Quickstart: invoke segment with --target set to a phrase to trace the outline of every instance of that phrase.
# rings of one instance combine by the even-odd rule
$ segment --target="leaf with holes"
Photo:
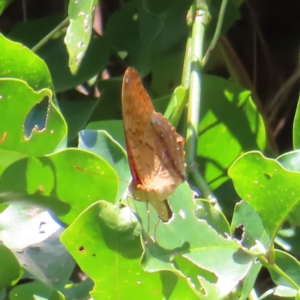
[[[67,132],[66,124],[62,116],[52,102],[52,92],[48,89],[43,89],[39,91],[34,91],[26,82],[16,79],[0,79],[0,117],[1,121],[0,132],[0,144],[1,160],[0,170],[2,171],[8,165],[16,160],[29,155],[34,155],[38,156],[53,152],[62,144],[66,136]]]
[[[229,175],[232,179],[236,190],[240,197],[249,203],[259,215],[264,227],[272,241],[273,241],[277,232],[290,213],[299,202],[300,186],[300,173],[286,170],[275,160],[266,158],[259,152],[249,152],[236,160],[229,170]]]
[[[69,13],[70,22],[65,39],[65,42],[67,46],[70,58],[69,59],[69,66],[72,73],[74,74],[76,73],[90,41],[92,30],[93,12],[97,3],[96,0],[81,1],[75,0],[71,0],[69,4],[68,14]]]

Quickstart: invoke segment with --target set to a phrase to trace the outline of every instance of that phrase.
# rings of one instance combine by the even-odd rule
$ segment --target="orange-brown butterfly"
[[[155,111],[149,96],[144,88],[138,73],[134,68],[129,67],[126,71],[123,78],[122,95],[122,108],[127,151],[129,164],[132,175],[132,180],[129,188],[133,197],[138,200],[152,204],[161,220],[167,221],[171,218],[172,213],[166,199],[173,193],[177,186],[185,180],[185,157],[184,146],[185,140],[180,135],[176,133],[175,129],[163,115]]]

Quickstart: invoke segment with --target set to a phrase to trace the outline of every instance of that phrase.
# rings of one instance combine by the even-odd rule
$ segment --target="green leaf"
[[[195,199],[195,203],[196,203],[198,208],[195,212],[195,216],[199,219],[204,219],[208,222],[211,227],[215,229],[218,233],[224,235],[222,236],[226,237],[231,234],[229,223],[221,211],[215,208],[208,200],[204,199]]]
[[[57,231],[60,227],[51,217],[49,213],[40,208],[33,208],[32,206],[17,204],[11,204],[5,211],[0,214],[0,238],[6,245],[12,249],[17,249],[21,250],[41,242],[49,237]]]
[[[293,145],[294,149],[299,149],[300,147],[300,101],[298,101],[298,103],[294,119],[293,128]]]
[[[157,17],[144,11],[142,6],[136,1],[130,1],[124,5],[112,15],[108,21],[104,35],[104,36],[112,47],[117,52],[126,51],[130,58],[129,65],[134,66],[139,69],[142,74],[146,74],[149,70],[149,66],[151,58],[151,42],[159,32],[162,24]],[[140,14],[143,14],[143,18],[139,18]]]
[[[19,152],[14,152],[9,150],[1,149],[0,147],[0,174],[2,174],[3,170],[8,166],[14,162],[28,156],[28,154]],[[0,211],[1,213],[1,208]]]
[[[69,13],[70,22],[65,39],[69,55],[69,66],[72,74],[76,73],[79,66],[89,44],[92,32],[93,12],[98,1],[94,0],[82,1],[74,0],[69,1],[68,15]]]
[[[271,246],[271,241],[264,227],[261,219],[259,215],[253,208],[253,207],[246,202],[242,201],[236,204],[232,220],[231,227],[231,231],[234,232],[234,230],[242,225],[243,227],[243,236],[242,243],[244,247],[250,248],[257,244],[257,240],[267,249]]]
[[[268,268],[269,271],[273,280],[276,284],[280,286],[281,285],[295,289],[296,289],[296,286],[290,282],[293,281],[299,288],[300,282],[300,266],[299,261],[289,254],[280,250],[275,250],[275,263],[276,267],[280,269],[283,274],[281,274],[276,270],[272,267]]]
[[[140,272],[138,261],[141,251],[140,241],[138,237],[132,236],[135,225],[129,218],[126,222],[126,210],[123,217],[114,206],[104,201],[99,201],[84,211],[65,231],[61,236],[61,240],[68,250],[73,256],[81,267],[95,282],[94,293],[99,293],[102,289],[102,297],[119,293],[124,294],[121,290],[117,291],[114,287],[124,288],[128,292],[136,282],[140,280],[144,283],[144,276]],[[77,235],[81,239],[74,239]],[[128,283],[124,286],[124,279]],[[122,225],[125,220],[127,225]]]
[[[38,299],[37,296],[40,299],[59,300],[63,300],[66,298],[61,293],[42,283],[37,281],[33,282],[15,286],[10,292],[9,295],[9,299],[13,300],[30,299]]]
[[[23,159],[12,164],[3,172],[0,182],[0,203],[12,203],[16,202],[24,204],[32,204],[52,210],[62,222],[69,224],[87,207],[91,204],[100,199],[104,199],[111,202],[115,202],[118,190],[118,176],[110,165],[104,160],[92,153],[77,149],[69,149],[44,157],[36,158],[34,157]]]
[[[71,89],[89,80],[102,71],[108,62],[110,51],[104,37],[96,36],[91,39],[85,56],[82,58],[82,62],[78,70],[73,75],[68,67],[68,54],[62,38],[53,40],[48,43],[37,52],[44,59],[48,66],[51,74],[56,93]]]
[[[182,70],[182,65],[184,58],[184,49],[186,45],[186,40],[184,39],[178,43],[171,48],[161,54],[156,56],[152,59],[151,68],[151,76],[152,76],[150,93],[151,91],[155,98],[172,94],[173,92],[173,96],[176,91],[173,90],[177,87],[181,91],[177,91],[176,95],[180,98],[182,97],[181,94],[184,88],[179,86],[181,82]]]
[[[89,299],[89,293],[93,288],[94,284],[92,280],[88,277],[87,278],[83,280],[79,283],[74,283],[76,284],[71,283],[65,286],[65,290],[64,288],[62,291],[67,299]]]
[[[32,244],[28,247],[23,249],[17,249],[15,254],[17,257],[20,263],[27,272],[37,280],[46,285],[59,290],[63,289],[64,287],[69,281],[75,266],[75,262],[71,256],[60,242],[59,240],[59,236],[62,230],[58,230],[49,238],[40,243]]]
[[[68,90],[86,82],[102,71],[108,62],[110,51],[109,47],[104,38],[95,35],[87,45],[88,47],[77,72],[76,75],[72,74],[68,66],[69,56],[63,38],[65,32],[63,28],[61,32],[60,32],[39,49],[37,50],[37,54],[44,60],[50,70],[56,93]],[[54,28],[63,21],[62,18],[55,16],[45,18],[18,24],[10,34],[10,38],[20,41],[29,47],[32,47],[42,39]],[[28,72],[27,76],[32,76],[32,72]]]
[[[149,215],[145,208],[145,204],[139,202],[135,202],[136,209],[142,222],[146,250],[143,259],[143,265],[147,271],[153,272],[155,271],[176,269],[176,263],[177,255],[189,261],[197,267],[201,273],[201,278],[197,278],[197,282],[192,282],[193,285],[207,286],[206,294],[208,299],[220,299],[232,291],[232,290],[246,274],[247,271],[252,262],[253,258],[241,250],[241,246],[236,241],[229,238],[224,238],[210,226],[205,219],[196,219],[194,212],[196,206],[192,198],[192,194],[187,184],[183,184],[178,187],[173,195],[169,198],[169,202],[173,215],[172,219],[166,223],[159,221],[155,212],[151,206],[148,207]],[[212,281],[211,277],[217,277]],[[202,270],[207,270],[204,274]],[[153,239],[156,243],[151,242]]]
[[[98,103],[98,99],[96,98],[84,95],[76,91],[70,91],[67,93],[62,93],[58,100],[59,106],[64,117],[68,125],[68,141],[71,141],[78,137],[78,132],[84,128],[93,112],[93,111]]]
[[[274,295],[277,296],[284,298],[295,297],[297,296],[297,289],[293,288],[291,288],[284,286],[280,286],[280,285],[275,287]],[[298,298],[293,298],[296,299]]]
[[[56,27],[64,21],[63,16],[57,15],[53,15],[51,16],[45,17],[33,20],[28,20],[25,22],[20,22],[15,25],[11,30],[7,36],[12,40],[17,41],[25,45],[29,48],[33,48],[37,44]],[[53,38],[57,38],[61,35],[65,35],[65,28],[62,28],[61,31],[57,32]]]
[[[129,169],[127,156],[125,150],[118,144],[114,141],[110,135],[108,135],[106,131],[84,130],[79,133],[79,143],[78,147],[82,149],[88,150],[98,155],[107,161],[115,170],[118,174],[120,181],[119,191],[116,199],[121,199],[128,187],[129,183],[131,179],[131,173]]]
[[[16,283],[21,277],[23,273],[22,269],[16,258],[12,252],[4,245],[3,245],[1,241],[0,246],[0,262],[1,266],[0,271],[0,290],[1,290],[10,285],[12,285]]]
[[[262,265],[258,260],[257,262],[253,262],[253,263],[250,269],[247,274],[245,279],[243,280],[242,287],[239,300],[248,300],[249,298],[250,293],[253,289],[259,273],[262,267]]]
[[[232,211],[234,203],[239,200],[235,193],[227,174],[227,170],[235,160],[244,152],[254,149],[258,149],[263,151],[266,147],[267,140],[264,123],[259,113],[253,103],[250,96],[250,92],[227,80],[212,76],[202,76],[202,93],[201,97],[202,101],[197,154],[197,162],[204,177],[223,209],[227,209],[231,204],[230,211]]]
[[[181,86],[180,86],[175,89],[168,106],[164,116],[169,119],[170,123],[174,126],[177,126],[183,113],[184,108],[185,108],[187,101],[187,97],[188,93],[187,89]]]
[[[109,120],[120,119],[122,115],[121,110],[121,89],[122,81],[119,79],[112,79],[110,80],[102,80],[98,82],[98,87],[101,93],[100,100],[91,117],[90,122]],[[95,129],[101,129],[99,128],[92,128]]]
[[[1,0],[0,3],[0,15],[3,13],[6,8],[13,0]]]
[[[249,203],[259,215],[266,230],[273,241],[277,232],[289,214],[299,202],[300,184],[300,174],[286,170],[275,160],[265,158],[260,152],[250,152],[238,158],[229,170],[229,175],[232,179],[236,190],[240,197]],[[284,189],[281,187],[284,182]]]
[[[135,17],[136,9],[136,5],[135,1],[129,1],[123,5],[111,15],[106,25],[104,36],[108,42],[115,51],[126,51],[130,53],[137,46],[137,42],[139,38],[139,31],[137,25],[137,20]]]
[[[297,150],[293,151],[287,152],[279,156],[277,159],[283,167],[291,171],[294,171],[299,172],[300,170],[300,150]]]
[[[100,130],[107,131],[108,133],[114,140],[116,142],[123,147],[123,150],[126,146],[125,145],[125,138],[124,134],[123,121],[117,120],[107,120],[109,121],[104,121],[94,122],[90,123],[86,128],[86,129],[91,130]]]
[[[13,42],[7,39],[2,35],[0,33],[0,45],[2,52],[0,59],[0,78],[12,78],[21,79],[27,83],[31,87],[35,90],[40,90],[44,88],[53,89],[52,84],[51,77],[48,69],[44,61],[26,47],[19,43]]]
[[[169,103],[171,103],[172,108],[174,103],[175,102],[171,102],[170,99],[172,95],[168,95],[166,96],[160,97],[153,100],[153,104],[155,111],[159,112],[163,114],[165,114],[164,113],[168,107]],[[176,98],[175,100],[177,100]]]
[[[37,208],[18,204],[11,204],[4,212],[0,214],[0,239],[8,246],[13,249],[20,264],[32,276],[47,285],[57,288],[62,289],[69,280],[75,265],[75,262],[63,246],[59,242],[58,238],[62,230],[59,230],[60,226],[54,221],[47,212]]]
[[[153,24],[147,24],[147,17],[145,14],[155,16],[160,23],[160,29],[159,33],[155,38],[153,42],[153,50],[154,54],[162,53],[169,49],[173,48],[176,43],[182,39],[186,37],[188,30],[186,22],[186,15],[188,10],[192,4],[192,0],[184,1],[177,0],[173,1],[167,0],[158,1],[147,0],[142,3],[139,11],[141,20],[139,24],[141,32],[144,33],[151,32],[150,26]]]
[[[169,299],[196,299],[195,295],[188,287],[186,280],[169,272],[163,272],[154,274],[150,274],[142,271],[139,261],[142,250],[139,237],[135,232],[137,224],[135,218],[127,207],[121,209],[110,204],[104,201],[100,201],[94,204],[81,214],[66,230],[61,236],[61,240],[76,260],[80,266],[95,282],[95,286],[91,294],[94,299],[101,299],[109,297],[127,299],[141,299],[141,297],[147,297],[153,299],[161,299],[163,295]],[[73,238],[80,235],[80,239]]]
[[[290,221],[291,217],[289,215],[289,223],[293,223],[287,227],[280,229],[276,237],[275,242],[283,249],[295,255],[299,255],[300,253],[300,230],[299,226],[295,226],[294,227],[293,222]],[[295,211],[293,211],[292,214],[293,216]],[[299,205],[298,203],[297,207],[297,209]],[[298,222],[298,217],[296,221]]]
[[[300,150],[297,150],[289,152],[283,154],[277,158],[278,162],[282,164],[283,167],[291,171],[294,171],[299,172],[300,170]],[[299,216],[300,212],[300,204],[299,202],[290,214],[289,213],[288,219],[291,224],[291,225],[295,225],[299,226],[300,224]]]
[[[187,34],[187,27],[185,17],[191,1],[173,1],[166,0],[162,1],[148,1],[144,2],[136,1],[131,1],[127,3],[109,17],[104,36],[116,52],[126,51],[129,57],[129,65],[134,66],[138,69],[142,76],[148,73],[152,67],[152,59],[161,53],[171,48]]]

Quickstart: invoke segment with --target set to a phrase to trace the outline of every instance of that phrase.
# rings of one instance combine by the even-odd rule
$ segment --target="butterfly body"
[[[166,200],[175,190],[177,186],[185,180],[184,144],[184,140],[176,131],[166,118],[159,113],[155,112],[151,100],[143,86],[136,69],[128,68],[125,73],[123,81],[122,94],[122,104],[124,127],[129,164],[133,179],[130,185],[130,189],[133,197],[140,201],[149,202],[154,206],[160,218],[164,221],[168,221],[170,217],[170,209]]]

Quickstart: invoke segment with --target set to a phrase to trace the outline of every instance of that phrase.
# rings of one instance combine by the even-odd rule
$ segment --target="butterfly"
[[[126,71],[123,78],[122,93],[122,110],[128,160],[132,176],[132,180],[129,187],[134,199],[144,202],[149,202],[155,209],[161,220],[165,222],[169,220],[172,216],[172,212],[167,201],[167,199],[175,190],[178,185],[185,181],[185,155],[184,148],[185,140],[177,133],[175,129],[162,114],[155,112],[152,102],[144,87],[137,71],[130,66]]]

